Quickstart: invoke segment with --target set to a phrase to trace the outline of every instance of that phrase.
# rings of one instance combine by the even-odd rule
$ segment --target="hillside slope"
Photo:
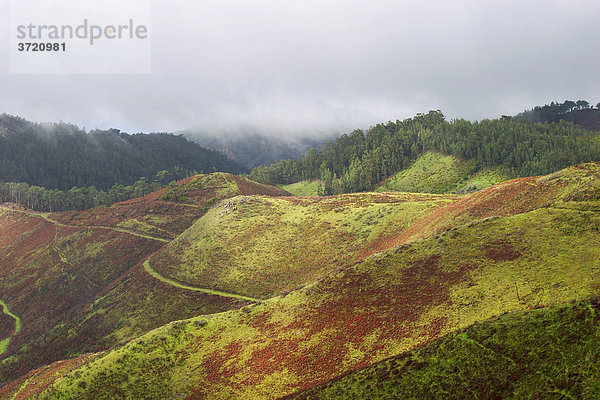
[[[239,309],[168,324],[108,353],[99,354],[70,373],[59,372],[51,379],[52,385],[37,391],[39,398],[160,398],[181,396],[191,398],[276,398],[311,388],[352,371],[403,353],[450,333],[508,312],[536,309],[597,296],[600,284],[597,261],[600,257],[600,164],[584,164],[548,176],[510,181],[467,196],[461,196],[423,217],[420,224],[395,240],[406,244],[385,250],[290,293]],[[31,385],[39,383],[32,374]]]
[[[600,331],[598,303],[588,301],[526,312],[510,313],[446,336],[429,344],[350,374],[323,386],[289,397],[293,399],[423,399],[518,398],[553,399],[557,398],[588,399],[600,397],[600,364],[591,361],[600,358]]]
[[[22,330],[13,329],[14,323],[7,317],[2,319],[11,329],[2,329],[0,339],[8,345],[0,355],[0,385],[43,364],[86,352],[99,350],[132,338],[173,320],[240,307],[249,303],[246,299],[224,296],[206,291],[188,290],[157,279],[144,269],[143,262],[191,225],[209,209],[210,205],[224,198],[244,194],[288,194],[280,189],[254,183],[230,174],[218,173],[198,176],[181,182],[177,188],[163,190],[141,198],[81,212],[38,213],[18,208],[0,206],[0,298],[12,313],[20,318]],[[169,201],[169,192],[176,192],[180,201]]]
[[[497,183],[503,182],[513,177],[507,169],[499,167],[490,167],[478,170],[475,160],[460,160],[453,156],[448,156],[432,152],[428,152],[421,155],[407,168],[395,174],[376,187],[375,192],[394,191],[428,193],[465,193],[483,189]]]

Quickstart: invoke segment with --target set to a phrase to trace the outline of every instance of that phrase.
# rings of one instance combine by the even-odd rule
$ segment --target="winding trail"
[[[2,305],[3,311],[3,313],[15,319],[15,325],[14,334],[17,334],[21,329],[21,321],[20,317],[19,317],[10,311],[6,303],[4,303],[1,299],[0,301],[0,305]],[[10,341],[10,337],[0,341],[0,354],[3,354],[7,349]]]
[[[15,211],[20,212],[28,215],[32,215],[40,217],[49,222],[59,226],[74,228],[102,229],[115,231],[132,235],[151,240],[160,241],[168,244],[171,240],[163,238],[156,237],[141,233],[129,229],[118,227],[114,227],[102,225],[73,225],[65,224],[50,218],[48,214],[44,213],[36,213],[16,210],[12,210]]]
[[[31,212],[22,210],[17,210],[0,206],[1,208],[20,213],[40,217],[46,221],[56,225],[57,229],[55,236],[53,249],[59,256],[62,262],[72,266],[60,249],[56,246],[56,242],[59,226],[74,228],[104,229],[132,235],[151,240],[155,240],[165,243],[171,243],[169,239],[155,237],[124,228],[104,226],[100,225],[71,225],[62,223],[53,219],[46,213]],[[234,298],[254,302],[259,302],[262,300],[246,296],[209,289],[186,285],[177,281],[161,275],[151,267],[150,263],[151,253],[142,263],[146,272],[156,279],[167,284],[181,289],[199,292],[223,297]],[[2,342],[0,342],[0,355],[2,352]],[[18,326],[20,331],[20,319],[18,319]],[[10,314],[15,318],[19,318],[12,314]]]
[[[262,300],[246,296],[230,293],[214,290],[201,288],[185,285],[172,279],[165,277],[161,275],[152,268],[149,261],[150,257],[148,257],[143,263],[144,269],[152,276],[160,281],[170,285],[178,288],[201,292],[213,295],[217,295],[222,297],[226,297],[240,299],[255,302],[259,302]]]

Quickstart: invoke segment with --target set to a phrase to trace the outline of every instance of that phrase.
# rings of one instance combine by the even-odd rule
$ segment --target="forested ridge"
[[[562,120],[571,121],[580,124],[577,118],[584,114],[596,114],[596,119],[600,119],[600,101],[595,108],[586,100],[579,100],[575,101],[567,100],[561,103],[555,102],[541,106],[537,106],[529,110],[526,110],[514,116],[515,119],[522,121],[527,120],[533,122],[558,122]],[[583,126],[581,127],[588,128],[587,126]]]
[[[24,182],[0,182],[0,203],[11,202],[38,211],[51,212],[71,210],[83,210],[103,205],[107,206],[117,202],[143,196],[168,185],[175,185],[176,180],[189,176],[193,173],[175,168],[171,171],[161,170],[150,180],[144,177],[139,179],[131,185],[114,184],[109,190],[98,189],[94,186],[84,187],[73,187],[69,190],[49,189],[40,186],[30,185]]]
[[[201,173],[217,171],[236,173],[244,172],[244,168],[221,154],[203,148],[199,145],[191,142],[182,136],[165,133],[141,134],[128,134],[115,129],[86,131],[68,123],[37,124],[18,117],[2,114],[0,118],[0,182],[21,182],[50,189],[69,190],[74,187],[92,187],[107,191],[115,184],[131,185],[141,177],[151,178],[160,171],[172,171],[176,169]]]
[[[312,150],[298,159],[278,162],[269,167],[259,167],[251,170],[250,179],[269,184],[287,184],[304,180],[319,179],[323,181],[322,194],[331,194],[371,190],[384,179],[405,168],[419,155],[427,151],[435,151],[465,159],[475,159],[479,167],[500,165],[508,167],[518,176],[528,176],[546,174],[579,163],[600,160],[600,140],[597,134],[564,120],[553,123],[537,123],[505,116],[499,119],[477,121],[473,122],[462,119],[447,121],[442,113],[437,110],[405,120],[376,125],[365,132],[360,130],[344,135],[334,142],[329,142],[317,151]]]

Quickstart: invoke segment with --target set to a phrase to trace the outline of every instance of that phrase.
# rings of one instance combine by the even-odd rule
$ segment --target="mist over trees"
[[[245,172],[245,168],[219,153],[202,148],[200,145],[190,142],[182,136],[164,133],[148,134],[127,134],[115,129],[86,131],[68,123],[36,124],[22,118],[1,114],[0,119],[0,182],[25,182],[31,185],[52,189],[69,190],[74,187],[93,187],[107,191],[115,184],[131,185],[141,177],[152,178],[157,172],[175,168],[202,173],[218,171],[237,173]]]
[[[447,121],[439,110],[401,121],[378,124],[367,131],[357,130],[325,145],[317,151],[312,150],[297,160],[282,161],[269,167],[257,167],[250,172],[250,179],[269,184],[287,184],[304,180],[319,179],[323,181],[322,195],[371,190],[382,180],[407,167],[419,155],[427,151],[436,151],[466,159],[476,159],[479,167],[503,165],[513,170],[516,176],[526,176],[546,174],[577,163],[600,160],[600,137],[595,133],[563,120],[555,123],[535,123],[506,116],[499,119],[472,122],[462,119]]]
[[[287,137],[286,135],[274,136],[263,134],[252,128],[235,132],[206,132],[192,129],[182,132],[188,138],[204,147],[224,154],[250,170],[258,166],[267,166],[281,160],[294,159],[303,155],[311,148],[316,148],[335,138],[334,135],[326,135],[318,138],[309,136]]]
[[[575,101],[567,100],[562,103],[554,102],[541,106],[537,106],[530,110],[526,110],[514,116],[514,118],[520,121],[543,122],[558,122],[562,120],[568,120],[573,121],[575,120],[568,115],[577,111],[593,110],[594,108],[587,100],[579,100]],[[600,111],[600,102],[596,106],[596,111]]]

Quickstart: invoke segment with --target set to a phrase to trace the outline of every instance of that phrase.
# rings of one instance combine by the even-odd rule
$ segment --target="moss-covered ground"
[[[600,310],[597,302],[585,301],[532,311],[509,313],[451,334],[424,346],[347,375],[328,384],[291,397],[297,399],[502,399],[600,399],[600,365],[597,361],[600,357]]]
[[[305,198],[289,197],[236,197],[219,203],[175,240],[151,258],[152,267],[161,275],[192,286],[209,288],[264,299],[300,287],[334,271],[358,261],[375,250],[377,243],[408,228],[413,222],[425,216],[431,209],[444,206],[456,198],[442,195],[390,193],[386,194],[363,193],[326,197]]]
[[[509,170],[502,168],[486,168],[479,170],[474,160],[461,160],[455,157],[433,152],[428,152],[421,155],[412,165],[389,178],[376,188],[377,192],[395,191],[410,192],[443,193],[466,193],[482,189],[497,183],[505,181],[513,177]]]
[[[23,329],[15,335],[15,319],[0,312],[0,386],[42,365],[55,361],[105,349],[133,338],[171,321],[207,313],[213,313],[241,307],[250,302],[240,297],[225,297],[214,291],[195,292],[160,281],[144,269],[143,261],[190,226],[215,202],[233,194],[289,194],[280,189],[254,183],[229,174],[198,175],[183,181],[177,186],[186,198],[186,202],[162,200],[167,189],[140,198],[90,210],[55,213],[37,213],[21,208],[0,206],[0,297],[10,304],[10,310],[22,318]],[[196,186],[199,181],[204,182],[203,190]]]
[[[354,370],[405,352],[452,332],[509,312],[532,310],[595,297],[599,291],[600,217],[596,212],[546,208],[515,216],[484,220],[434,237],[385,251],[297,291],[256,305],[206,318],[202,317],[169,325],[152,332],[58,380],[41,398],[95,398],[190,395],[194,398],[276,398],[315,386]]]
[[[5,210],[0,219],[0,265],[2,273],[0,292],[23,321],[23,327],[0,361],[0,373],[27,376],[30,398],[245,398],[270,399],[302,392],[358,370],[417,349],[437,339],[507,313],[521,313],[593,299],[600,291],[600,164],[589,163],[543,177],[533,177],[504,182],[465,196],[397,193],[366,193],[327,197],[274,197],[270,192],[246,194],[251,182],[232,199],[215,197],[221,183],[210,180],[182,191],[185,199],[162,200],[163,193],[152,199],[120,205],[100,213],[52,215],[52,219],[81,227],[57,226],[38,217]],[[153,224],[177,235],[169,244],[119,231],[92,228],[92,221],[105,226],[108,221],[149,220],[134,212],[137,203],[143,211],[154,210]],[[110,348],[69,369],[52,369],[41,381],[33,370],[44,363]],[[574,386],[541,369],[557,390],[557,399],[577,395]],[[185,221],[170,225],[157,210],[170,204],[187,215]],[[0,391],[9,397],[26,382],[16,380]],[[219,291],[265,300],[255,304],[242,298],[220,296]],[[122,229],[141,229],[146,236],[160,231],[132,225]],[[161,279],[143,269],[146,259]],[[211,289],[211,294],[189,288]],[[551,369],[558,372],[560,358]],[[582,376],[572,382],[587,382]]]
[[[311,180],[309,181],[302,181],[295,183],[286,185],[282,185],[281,188],[292,194],[296,196],[315,196],[319,195],[319,187],[322,181],[316,180]]]

